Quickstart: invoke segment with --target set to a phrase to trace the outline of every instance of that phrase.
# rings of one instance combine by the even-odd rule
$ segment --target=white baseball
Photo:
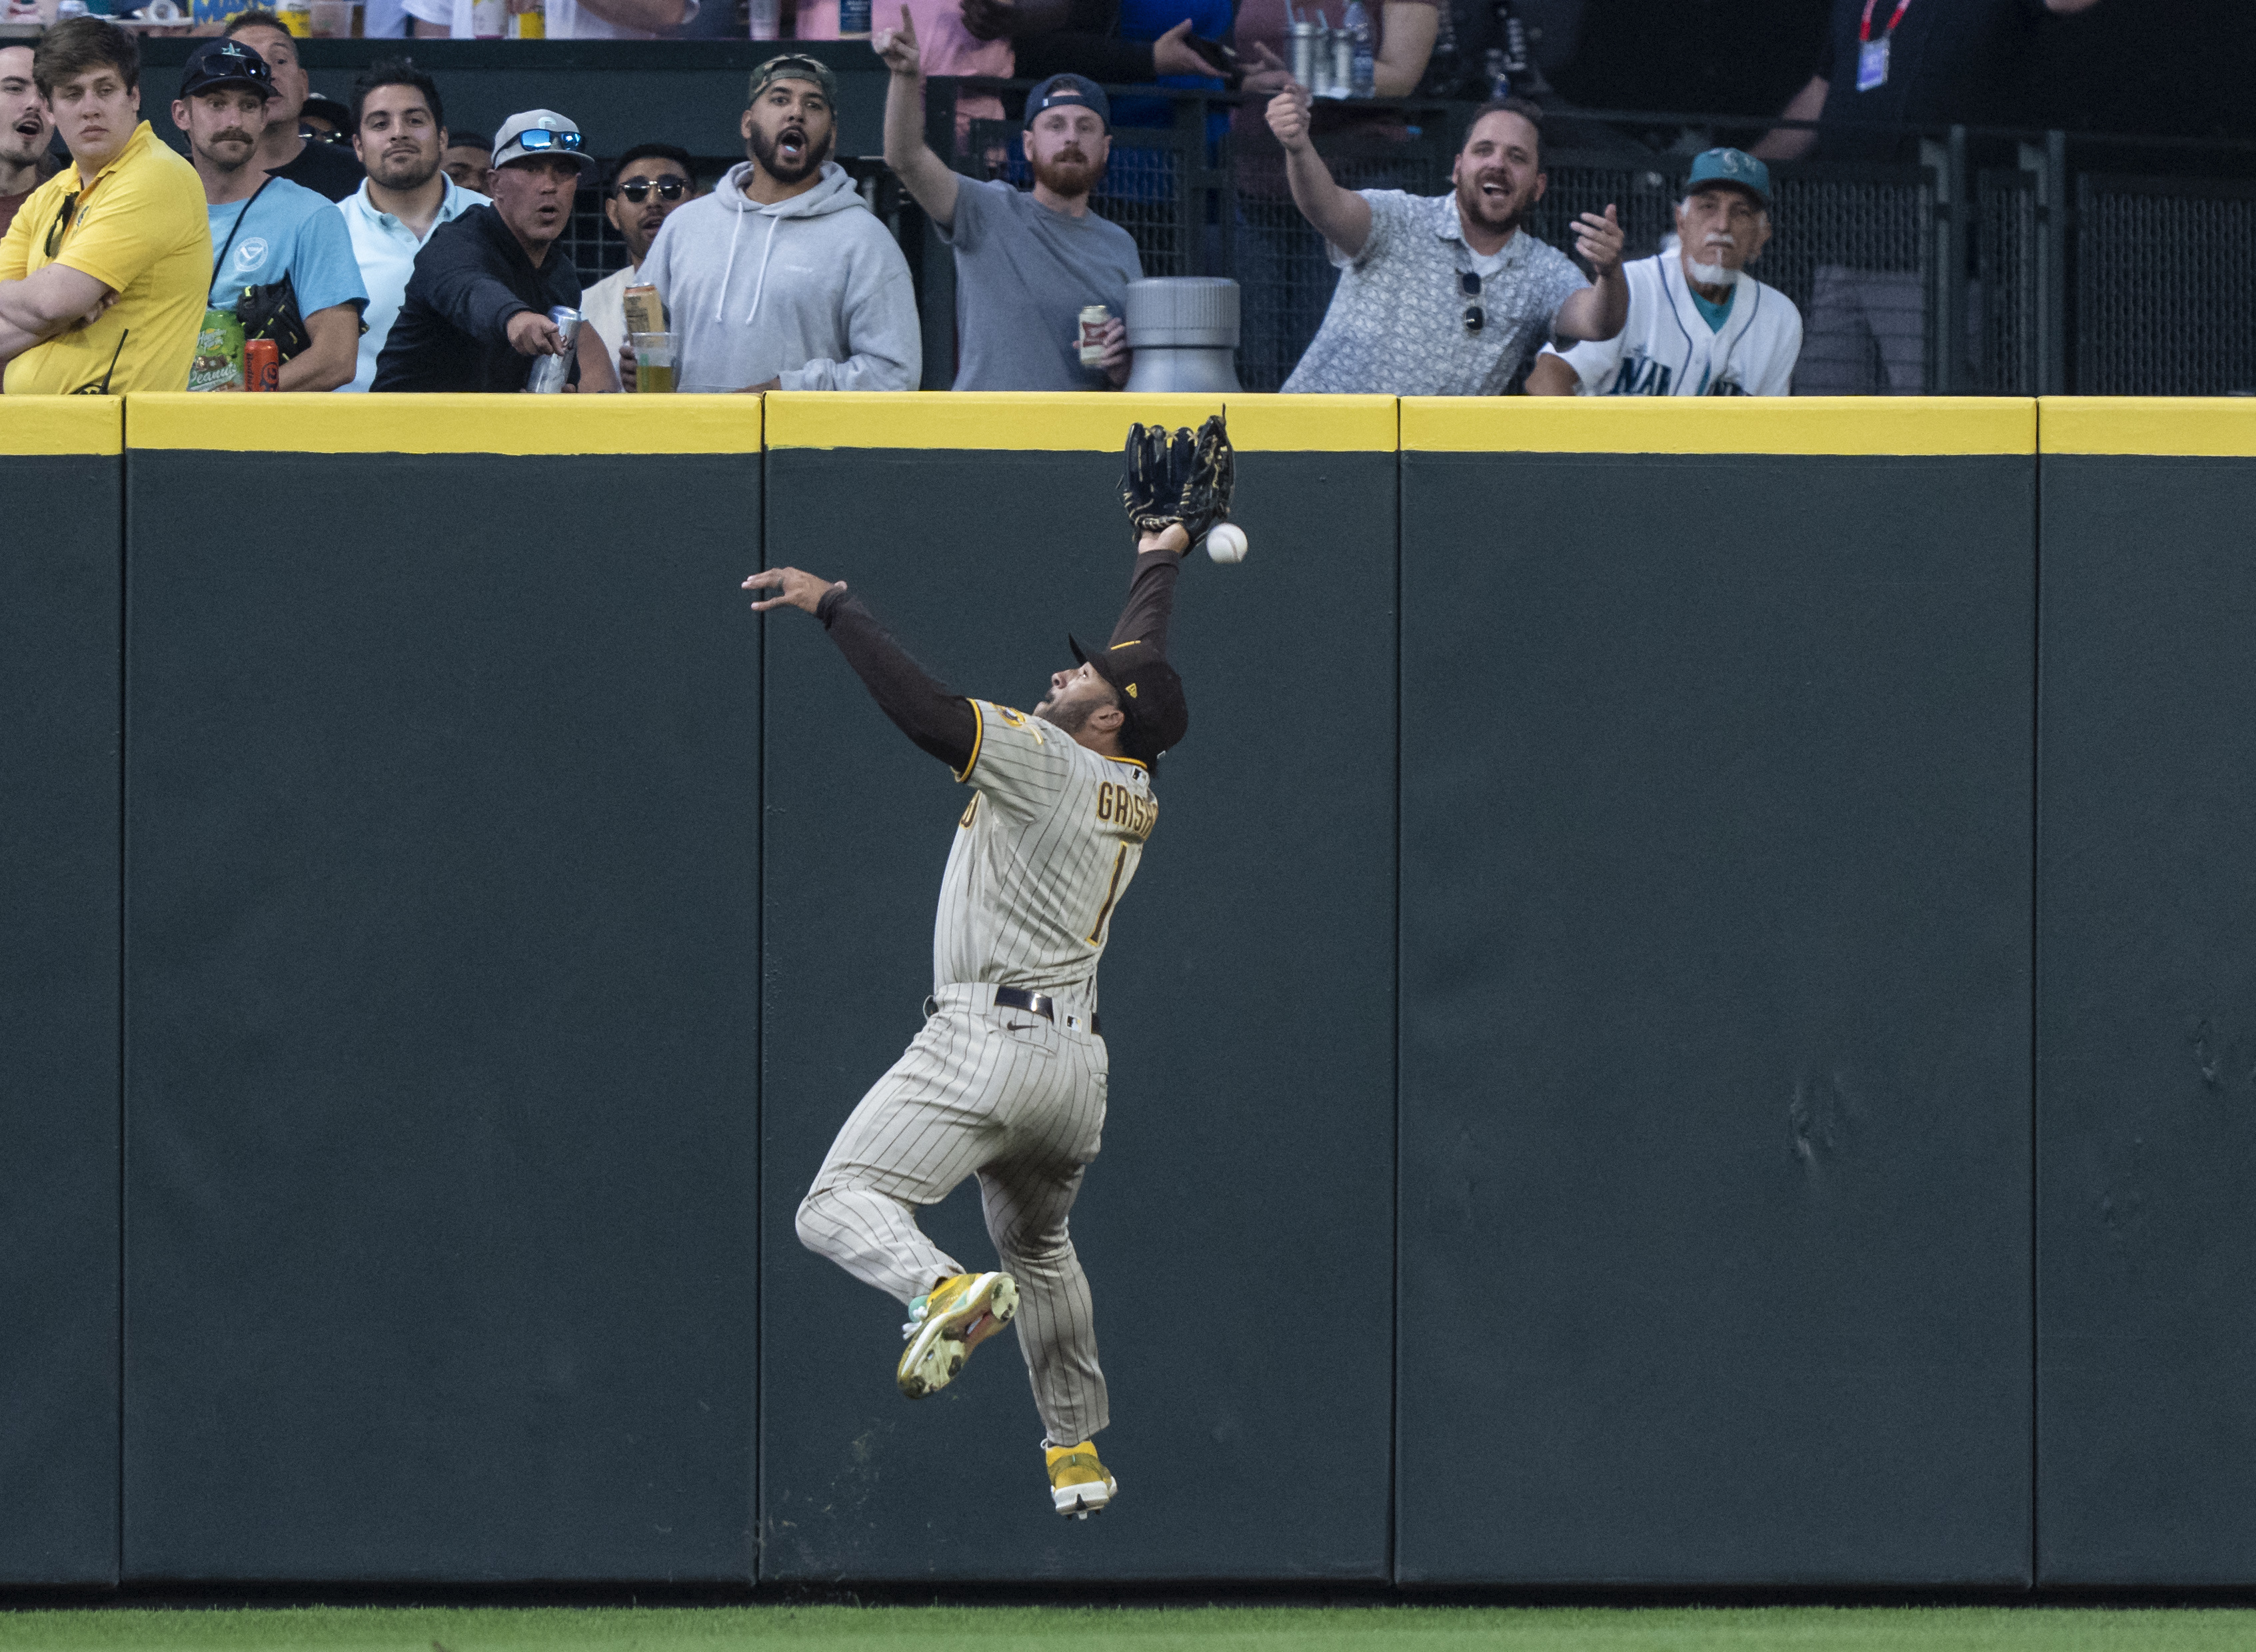
[[[1223,523],[1210,530],[1204,541],[1207,554],[1215,563],[1231,564],[1240,562],[1245,558],[1251,546],[1244,531],[1233,524]]]

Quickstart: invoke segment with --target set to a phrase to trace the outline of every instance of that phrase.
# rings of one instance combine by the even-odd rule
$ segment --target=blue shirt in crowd
[[[1229,40],[1234,25],[1233,0],[1121,0],[1117,27],[1121,39],[1153,42],[1188,18],[1192,21],[1192,34],[1207,39]],[[1113,103],[1114,127],[1169,127],[1173,121],[1173,103],[1154,98],[1123,98]],[[1181,75],[1158,76],[1157,85],[1174,88],[1221,91],[1223,82],[1218,79]],[[1227,125],[1227,113],[1211,116],[1209,126]],[[1219,137],[1219,130],[1209,130],[1210,139]]]
[[[212,306],[232,309],[245,287],[269,285],[290,277],[302,317],[349,302],[365,308],[368,298],[343,217],[331,201],[315,192],[278,177],[271,179],[253,200],[208,207],[214,256],[222,258],[209,295]]]

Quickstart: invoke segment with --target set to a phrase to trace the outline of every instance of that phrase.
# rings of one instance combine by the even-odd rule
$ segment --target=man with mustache
[[[584,326],[569,346],[549,313],[556,307],[579,308],[582,292],[574,262],[553,245],[568,226],[579,180],[593,164],[576,123],[552,109],[533,109],[511,116],[497,134],[493,168],[485,180],[492,200],[434,229],[419,252],[370,388],[378,392],[517,393],[525,390],[538,357],[572,355],[570,387],[587,393],[617,390],[617,380],[601,340]]]
[[[789,390],[913,390],[921,375],[921,336],[910,271],[891,234],[868,209],[847,172],[829,158],[835,137],[836,78],[829,67],[813,58],[786,53],[754,70],[740,130],[748,157],[713,190],[666,220],[642,268],[661,295],[675,340],[677,388],[687,392]]]
[[[356,82],[350,128],[354,149],[368,175],[359,191],[339,205],[369,297],[350,391],[367,391],[372,385],[380,357],[402,305],[417,256],[434,229],[489,201],[486,196],[458,183],[441,166],[450,140],[436,82],[405,59],[394,59],[373,64]]]
[[[310,342],[281,362],[276,389],[287,391],[332,390],[352,378],[361,309],[368,300],[343,221],[326,198],[256,165],[273,88],[271,70],[257,52],[239,39],[224,38],[200,45],[189,58],[171,116],[189,140],[192,162],[203,186],[212,241],[217,249],[208,299],[210,311],[240,313],[247,289],[288,282]],[[208,350],[200,354],[189,389],[243,389],[242,365]]]
[[[1800,313],[1786,295],[1745,273],[1771,238],[1771,188],[1767,165],[1741,151],[1722,147],[1696,157],[1674,218],[1680,247],[1625,266],[1631,295],[1627,322],[1615,339],[1575,345],[1562,354],[1547,343],[1528,377],[1528,394],[1701,395],[1788,395],[1803,334]]]
[[[55,24],[39,40],[32,63],[33,81],[72,156],[72,164],[31,193],[0,243],[0,359],[9,395],[180,390],[186,388],[213,269],[207,210],[195,171],[139,120],[138,47],[132,34],[103,18],[85,16]]]
[[[4,235],[19,207],[46,177],[45,165],[54,126],[32,79],[33,50],[29,46],[0,46],[0,235]]]
[[[921,66],[913,21],[904,5],[899,29],[878,31],[872,43],[890,70],[885,143],[887,162],[954,250],[957,279],[959,363],[953,388],[959,390],[1099,390],[1124,386],[1132,366],[1124,323],[1126,285],[1143,278],[1138,250],[1128,232],[1089,210],[1089,196],[1104,171],[1110,150],[1110,107],[1103,90],[1079,74],[1058,74],[1037,84],[1026,101],[1024,145],[1034,186],[1023,193],[1005,179],[977,181],[960,176],[925,143]],[[1104,360],[1094,368],[1082,362],[1079,312],[1094,304],[1111,312],[1103,334]]]
[[[586,325],[597,331],[609,352],[616,358],[627,334],[624,300],[626,287],[642,283],[641,266],[666,217],[694,198],[694,165],[687,151],[671,144],[646,143],[631,147],[619,159],[603,208],[605,218],[626,243],[629,264],[586,290],[582,306]]]
[[[1308,92],[1289,85],[1268,105],[1268,123],[1286,152],[1288,182],[1296,205],[1322,234],[1342,275],[1322,328],[1283,388],[1287,392],[1365,393],[1412,396],[1500,394],[1532,348],[1554,333],[1576,340],[1609,339],[1622,330],[1629,293],[1621,272],[1623,235],[1615,207],[1581,215],[1573,228],[1577,253],[1590,264],[1596,285],[1587,284],[1565,255],[1524,233],[1521,227],[1544,193],[1539,109],[1516,97],[1492,102],[1477,110],[1452,170],[1453,193],[1428,199],[1394,190],[1347,191],[1334,180],[1310,141]]]

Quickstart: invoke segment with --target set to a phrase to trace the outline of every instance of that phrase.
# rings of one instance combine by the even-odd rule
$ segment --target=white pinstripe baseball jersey
[[[1100,756],[1041,718],[976,699],[970,701],[978,720],[972,757],[959,775],[976,793],[962,817],[945,873],[934,924],[934,988],[982,982],[1049,993],[1085,987],[1088,1009],[1096,1009],[1096,974],[1117,905],[1132,880],[1158,813],[1146,769],[1132,759]]]

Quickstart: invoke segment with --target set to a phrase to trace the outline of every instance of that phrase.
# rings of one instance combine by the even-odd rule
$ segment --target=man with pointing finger
[[[1453,192],[1428,199],[1392,190],[1348,191],[1335,182],[1310,140],[1306,91],[1289,85],[1268,105],[1268,123],[1286,152],[1288,180],[1296,205],[1324,237],[1342,276],[1321,331],[1283,388],[1287,392],[1421,396],[1502,394],[1525,359],[1550,336],[1600,341],[1618,335],[1628,317],[1629,291],[1622,272],[1624,237],[1614,207],[1580,216],[1573,228],[1576,252],[1591,270],[1588,282],[1563,254],[1524,232],[1522,226],[1544,193],[1539,109],[1518,98],[1493,101],[1477,111],[1452,169]]]

